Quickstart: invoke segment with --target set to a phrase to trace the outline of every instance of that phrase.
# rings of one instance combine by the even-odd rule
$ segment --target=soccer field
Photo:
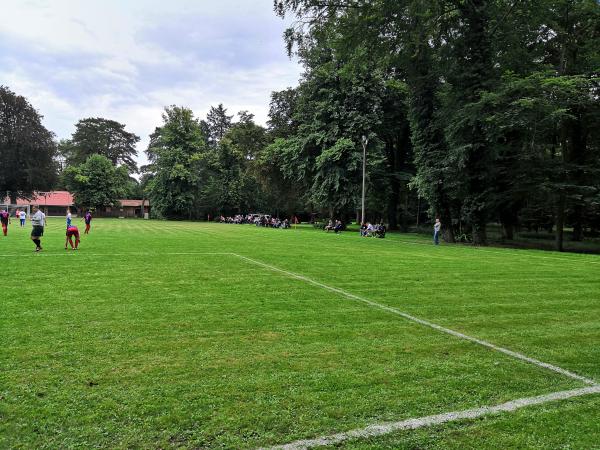
[[[331,234],[305,227],[295,230],[265,229],[247,225],[96,219],[77,252],[64,250],[64,220],[52,219],[42,242],[45,251],[34,255],[28,228],[10,225],[8,238],[0,237],[0,259],[3,269],[0,326],[0,448],[256,448],[290,444],[289,449],[328,443],[346,448],[600,448],[600,284],[600,260],[597,256],[431,244],[428,240],[412,235],[390,235],[385,240],[361,238],[355,233]]]

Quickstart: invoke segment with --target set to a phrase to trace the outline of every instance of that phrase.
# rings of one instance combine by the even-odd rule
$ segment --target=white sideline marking
[[[229,252],[139,252],[117,253],[111,253],[89,254],[84,251],[77,251],[67,250],[67,251],[56,253],[32,252],[28,254],[1,254],[0,257],[37,257],[44,256],[42,257],[62,256],[77,255],[83,257],[108,256],[160,256],[169,255],[173,256],[178,255],[217,255],[230,256],[233,254]]]
[[[512,412],[528,406],[537,405],[560,400],[600,393],[600,384],[595,386],[558,392],[532,397],[521,398],[493,406],[486,406],[460,411],[451,412],[394,422],[370,425],[364,428],[352,430],[314,439],[300,440],[287,444],[270,447],[271,450],[298,450],[321,446],[338,444],[351,439],[368,438],[379,436],[402,430],[408,430],[437,425],[453,421],[468,419],[474,419],[489,415],[505,412]]]
[[[477,338],[449,329],[428,321],[403,312],[395,308],[378,303],[340,289],[316,281],[308,277],[285,270],[239,254],[231,253],[239,258],[274,271],[284,274],[292,278],[298,279],[346,297],[355,300],[365,303],[373,307],[387,311],[398,315],[406,319],[437,330],[444,333],[469,341],[505,354],[543,368],[550,370],[593,386],[597,384],[594,380],[590,379],[548,363],[536,359]]]

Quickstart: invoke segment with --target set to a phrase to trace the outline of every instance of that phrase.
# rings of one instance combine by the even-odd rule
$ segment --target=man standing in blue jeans
[[[434,243],[435,245],[439,245],[439,236],[441,229],[441,223],[439,218],[436,218],[435,220],[434,229],[434,233],[433,237]]]

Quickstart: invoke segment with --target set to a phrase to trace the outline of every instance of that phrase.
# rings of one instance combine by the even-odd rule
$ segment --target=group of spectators
[[[385,238],[386,230],[385,226],[382,221],[378,224],[372,224],[369,222],[361,224],[360,231],[360,235],[363,237],[368,237]]]
[[[257,226],[286,229],[290,228],[290,222],[287,218],[282,220],[277,217],[273,217],[268,215],[249,214],[247,215],[238,215],[225,217],[222,214],[219,219],[219,223],[244,224],[253,224]]]
[[[273,217],[269,215],[259,214],[239,214],[234,216],[225,216],[221,215],[218,220],[220,223],[241,224],[253,224],[257,226],[286,229],[290,228],[290,222],[287,218],[282,220],[277,217]],[[382,220],[381,222],[373,224],[369,222],[362,223],[360,227],[360,237],[366,237],[385,238],[387,230]],[[342,221],[330,219],[323,229],[327,232],[333,231],[336,235],[344,229]],[[434,244],[439,245],[439,237],[441,230],[441,222],[437,217],[434,226]],[[298,223],[296,217],[294,217],[294,223]]]
[[[343,227],[342,222],[339,220],[335,220],[335,223],[333,220],[329,220],[328,224],[324,227],[325,232],[334,231],[336,234],[342,231]]]

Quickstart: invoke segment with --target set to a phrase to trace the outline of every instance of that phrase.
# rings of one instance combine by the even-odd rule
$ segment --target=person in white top
[[[26,215],[27,215],[25,211],[21,210],[19,213],[20,222],[20,226],[23,227],[25,226],[26,219]]]
[[[33,205],[33,213],[34,213],[31,217],[32,229],[31,236],[31,240],[36,244],[36,248],[35,252],[38,252],[42,250],[41,243],[40,239],[43,235],[45,224],[45,214],[41,211],[39,209],[37,205]]]
[[[442,225],[439,218],[437,218],[435,219],[434,228],[434,234],[433,238],[434,242],[435,245],[439,245],[439,236],[441,229],[441,225]]]

